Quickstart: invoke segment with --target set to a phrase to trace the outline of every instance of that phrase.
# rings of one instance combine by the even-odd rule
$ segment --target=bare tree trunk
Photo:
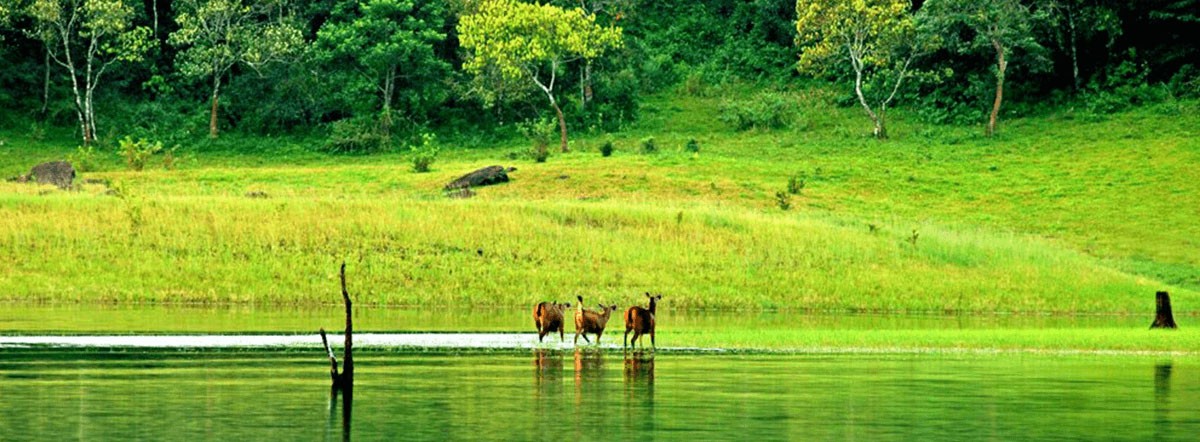
[[[346,323],[342,370],[339,375],[337,359],[328,343],[324,329],[319,329],[323,345],[331,364],[330,371],[333,389],[352,390],[354,371],[352,353],[352,304],[345,285],[345,263],[341,263],[340,276],[342,291],[342,295],[345,307],[345,315]]]
[[[1003,95],[1003,89],[1007,64],[1004,47],[995,39],[992,43],[997,55],[996,91],[993,106],[989,118],[986,134],[989,137],[993,136],[995,132],[998,113],[1001,106]]]
[[[394,94],[395,80],[395,73],[396,67],[392,67],[389,71],[384,86],[383,91],[382,104],[381,127],[386,143],[390,144],[390,131],[393,123],[392,118],[392,102]]]
[[[50,86],[50,54],[48,46],[46,49],[44,60],[44,77],[43,100],[43,104],[41,109],[41,113],[44,117],[48,110],[48,105]]]
[[[158,39],[159,18],[158,11],[158,0],[151,0],[153,12],[153,37],[156,42]]]
[[[554,108],[555,109],[560,130],[560,137],[561,145],[560,143],[561,152],[567,152],[569,151],[567,143],[567,130],[564,115],[561,109],[555,100],[551,99],[551,103]]]
[[[856,73],[855,88],[856,95],[861,105],[873,123],[873,135],[878,139],[887,139],[886,129],[884,125],[884,121],[871,109],[866,100],[862,90],[862,70],[858,62],[853,61]]]
[[[63,43],[66,63],[63,63],[68,70],[72,83],[72,90],[74,97],[76,113],[81,130],[81,135],[84,146],[90,145],[92,139],[88,124],[85,119],[85,109],[83,105],[81,93],[78,82],[77,73],[70,52],[70,47],[64,34]]]
[[[220,82],[221,73],[214,75],[211,99],[210,128],[210,138],[215,140],[218,136],[218,106]]]
[[[1070,2],[1067,2],[1067,14],[1069,41],[1069,49],[1072,63],[1073,85],[1073,91],[1077,91],[1080,87],[1079,69],[1078,65],[1076,41],[1076,32],[1074,18],[1073,16],[1074,12],[1070,6]]]

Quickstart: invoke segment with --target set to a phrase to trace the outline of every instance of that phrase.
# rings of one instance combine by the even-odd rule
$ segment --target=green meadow
[[[1006,121],[999,137],[984,138],[981,128],[909,124],[903,112],[892,112],[890,141],[873,140],[858,110],[824,104],[819,93],[799,90],[790,94],[805,106],[791,129],[738,131],[717,121],[718,98],[680,93],[648,99],[639,122],[617,133],[573,133],[572,151],[539,163],[516,154],[529,149],[525,140],[447,134],[431,173],[412,173],[407,151],[365,156],[329,155],[307,146],[304,138],[244,138],[180,150],[170,171],[155,156],[144,171],[128,171],[114,152],[101,150],[73,190],[0,182],[0,283],[5,301],[88,303],[228,303],[276,306],[329,304],[337,300],[337,265],[344,260],[358,305],[446,308],[504,307],[522,311],[539,300],[585,297],[630,305],[645,291],[665,294],[663,308],[882,312],[1151,314],[1155,290],[1171,290],[1177,315],[1200,313],[1200,126],[1196,101],[1170,101],[1100,118],[1075,116],[1069,109]],[[0,171],[11,177],[39,162],[78,156],[67,133],[34,139],[17,130],[5,130]],[[475,197],[455,200],[444,195],[441,186],[463,173],[492,164],[516,167],[509,183],[475,189]],[[596,149],[611,140],[617,151],[603,158]],[[787,193],[790,178],[804,183],[797,194]],[[683,149],[690,139],[699,143],[699,153]],[[642,151],[650,137],[658,151]]]

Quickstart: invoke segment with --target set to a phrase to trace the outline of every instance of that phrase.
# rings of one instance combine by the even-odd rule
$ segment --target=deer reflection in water
[[[653,418],[655,367],[654,351],[634,351],[625,353],[624,366],[625,394],[625,408],[626,418],[630,426],[653,432],[654,422]]]

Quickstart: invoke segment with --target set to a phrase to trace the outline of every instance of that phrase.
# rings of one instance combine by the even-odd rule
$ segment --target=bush
[[[603,157],[608,157],[612,155],[614,148],[612,141],[607,141],[599,147],[599,151]]]
[[[76,153],[71,156],[70,160],[73,166],[80,172],[92,172],[97,171],[99,167],[94,146],[88,145],[90,146],[81,146],[77,147]]]
[[[1168,90],[1161,85],[1154,85],[1148,84],[1147,79],[1150,74],[1149,69],[1145,63],[1138,63],[1134,61],[1127,60],[1106,70],[1103,80],[1093,81],[1086,87],[1083,97],[1084,104],[1088,111],[1097,114],[1107,114],[1123,110],[1132,106],[1161,101],[1167,98],[1169,94]]]
[[[413,152],[412,161],[412,167],[414,172],[419,173],[424,173],[430,171],[431,166],[435,161],[440,150],[434,145],[435,135],[431,133],[422,133],[420,136],[421,140],[420,145],[413,144],[409,149]]]
[[[1178,98],[1200,98],[1200,69],[1193,65],[1188,64],[1181,67],[1179,71],[1171,78],[1168,84],[1173,94]]]
[[[792,198],[790,194],[784,191],[776,192],[776,203],[780,209],[786,211],[790,209],[792,202]]]
[[[357,154],[371,153],[385,149],[390,143],[389,137],[384,134],[372,119],[344,119],[334,122],[331,126],[330,134],[325,143],[324,148],[332,153]]]
[[[652,154],[657,153],[658,149],[653,137],[649,137],[642,140],[641,145],[641,152],[644,154]]]
[[[152,143],[144,139],[139,139],[135,142],[132,137],[127,136],[119,142],[119,153],[124,156],[126,164],[131,170],[139,171],[143,170],[147,160],[154,154],[162,150],[162,142],[156,142]]]
[[[175,153],[180,146],[176,145],[164,153],[163,161],[163,165],[166,170],[175,170],[176,166],[176,158]]]
[[[788,127],[796,118],[796,109],[794,103],[783,94],[775,92],[763,92],[744,99],[729,99],[724,101],[719,108],[718,119],[738,130],[746,130],[754,128],[763,129],[775,129]]]
[[[532,145],[529,156],[539,163],[545,162],[549,155],[549,146],[553,139],[556,127],[556,123],[551,120],[530,120],[518,123],[518,130],[527,138],[531,141]]]
[[[805,178],[798,175],[794,175],[789,179],[787,189],[789,194],[798,195],[806,185]]]
[[[692,153],[698,153],[700,149],[699,146],[698,141],[694,139],[689,139],[685,146],[685,151]]]

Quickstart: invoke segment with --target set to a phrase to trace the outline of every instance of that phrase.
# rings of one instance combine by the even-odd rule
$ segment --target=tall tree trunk
[[[1007,64],[1003,45],[994,39],[992,43],[997,55],[996,91],[993,106],[989,118],[986,134],[989,137],[993,136],[995,132],[998,113],[1001,106],[1003,95],[1003,89]]]
[[[158,41],[159,17],[158,12],[158,0],[151,0],[153,12],[153,37],[155,41]]]
[[[48,110],[48,103],[50,87],[50,51],[47,46],[44,59],[44,76],[43,99],[43,104],[41,110],[42,117],[45,117]]]
[[[382,113],[380,121],[381,129],[386,143],[390,144],[390,131],[393,123],[392,118],[392,103],[394,94],[395,80],[395,73],[396,67],[392,67],[389,71],[384,83],[382,102]]]
[[[1070,6],[1070,2],[1068,2],[1067,11],[1068,30],[1069,40],[1069,48],[1072,64],[1073,86],[1073,92],[1077,92],[1080,87],[1079,69],[1078,65],[1076,41],[1076,31],[1074,19],[1074,12]]]
[[[567,152],[569,151],[567,143],[567,130],[564,115],[561,109],[555,100],[551,100],[551,104],[555,109],[560,130],[560,146],[561,152]]]
[[[887,139],[886,129],[884,125],[884,121],[871,109],[866,100],[862,90],[862,70],[859,66],[858,62],[854,62],[856,74],[855,87],[855,93],[861,105],[873,123],[873,135],[878,139]]]
[[[218,105],[219,97],[220,79],[221,75],[219,74],[214,75],[211,99],[210,128],[210,138],[215,140],[218,136]]]

